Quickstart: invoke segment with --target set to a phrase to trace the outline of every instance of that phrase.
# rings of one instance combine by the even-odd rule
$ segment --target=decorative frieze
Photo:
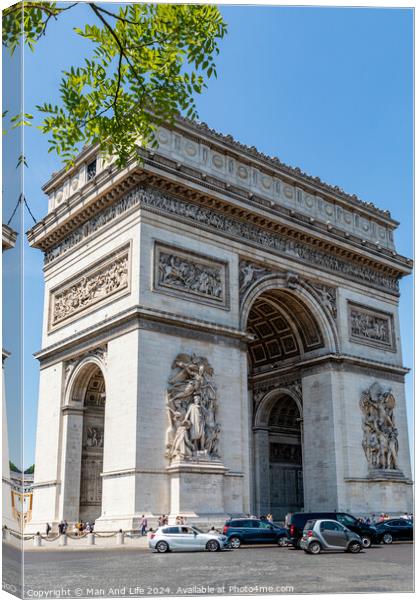
[[[44,259],[45,264],[48,264],[55,259],[67,252],[90,236],[104,228],[107,224],[116,219],[134,207],[139,205],[140,201],[140,196],[137,189],[134,189],[110,206],[101,211],[100,213],[92,217],[73,231],[55,246],[45,252]]]
[[[266,251],[301,262],[335,274],[394,293],[398,293],[399,285],[397,277],[386,275],[378,270],[350,260],[346,260],[328,252],[314,247],[307,243],[293,239],[281,234],[266,230],[248,221],[241,221],[206,207],[190,203],[153,189],[139,186],[114,205],[86,222],[46,253],[47,262],[61,255],[90,235],[136,204],[155,212],[175,216],[198,227],[217,231],[232,238],[261,247]],[[112,210],[118,206],[118,210]]]
[[[384,391],[379,383],[375,382],[366,390],[361,393],[360,406],[363,415],[362,422],[363,437],[362,442],[362,446],[370,469],[374,471],[378,470],[397,470],[398,440],[398,429],[396,428],[393,411],[395,406],[395,399],[392,393],[391,389]]]
[[[49,325],[50,329],[63,324],[98,305],[108,301],[108,299],[127,293],[130,286],[129,278],[130,264],[130,246],[126,246],[110,255],[106,260],[99,261],[83,272],[50,293],[49,317]]]
[[[392,314],[374,310],[368,307],[350,302],[348,302],[348,313],[350,340],[359,343],[380,348],[391,351],[395,351],[395,344],[394,321]]]
[[[228,266],[226,262],[201,255],[191,251],[165,245],[157,242],[154,248],[154,286],[155,290],[198,302],[214,305],[225,309],[229,309],[229,297]]]

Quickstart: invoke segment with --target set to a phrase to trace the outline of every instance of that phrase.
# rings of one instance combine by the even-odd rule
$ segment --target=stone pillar
[[[61,483],[63,480],[60,471],[63,453],[62,446],[65,437],[62,425],[62,396],[64,384],[64,366],[61,361],[52,365],[42,368],[40,372],[38,413],[37,418],[36,443],[34,486],[32,520],[25,527],[25,533],[33,533],[44,528],[47,521],[54,527],[63,517],[59,516]]]
[[[83,418],[84,408],[63,407],[63,453],[62,483],[60,499],[59,520],[64,519],[70,522],[78,520],[79,516],[80,490],[81,464],[83,424]]]
[[[269,434],[268,429],[259,428],[254,431],[254,445],[255,467],[255,488],[256,492],[255,505],[256,516],[270,513],[270,480],[269,457]]]
[[[304,436],[303,455],[304,493],[305,511],[318,510],[333,511],[338,509],[338,494],[337,463],[341,456],[341,450],[337,445],[340,441],[340,436],[336,436],[334,414],[338,391],[336,384],[337,373],[334,373],[330,366],[326,364],[325,368],[314,369],[302,373],[303,417],[303,430]]]
[[[135,330],[108,342],[106,382],[106,397],[104,431],[103,479],[102,494],[102,516],[95,521],[95,531],[129,530],[138,528],[138,520],[141,514],[137,516],[135,511],[136,489],[136,476],[140,481],[140,486],[144,486],[143,474],[136,473],[136,462],[142,440],[138,436],[138,421],[144,417],[138,411],[139,397],[139,362],[143,359],[139,358],[139,330]],[[155,425],[149,423],[150,436],[155,434]],[[143,512],[147,512],[142,505]]]

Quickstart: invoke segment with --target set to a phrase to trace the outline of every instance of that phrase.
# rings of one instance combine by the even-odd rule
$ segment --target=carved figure
[[[397,469],[398,439],[398,431],[395,425],[393,411],[395,404],[395,399],[390,389],[384,392],[380,385],[376,382],[367,390],[363,391],[360,401],[360,405],[363,415],[362,429],[363,433],[362,445],[369,467],[373,469]]]
[[[175,372],[169,379],[169,386],[167,392],[167,410],[170,423],[166,433],[166,457],[170,459],[179,458],[186,460],[199,457],[205,454],[207,458],[219,459],[218,444],[220,433],[220,425],[216,422],[217,404],[217,397],[216,388],[212,380],[213,370],[206,358],[194,355],[180,354],[175,359],[172,366]]]
[[[203,263],[165,252],[161,250],[159,254],[159,285],[195,293],[219,300],[223,299],[222,267],[212,267]]]
[[[191,425],[190,433],[189,437],[195,448],[198,451],[204,450],[205,440],[205,417],[200,402],[201,399],[199,395],[194,395],[194,400],[189,406],[186,415],[186,419]]]

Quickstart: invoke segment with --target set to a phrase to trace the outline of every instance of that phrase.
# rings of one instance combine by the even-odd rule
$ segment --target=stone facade
[[[42,351],[37,354],[41,366],[33,524],[83,517],[95,519],[97,530],[134,527],[140,515],[185,514],[192,520],[222,521],[228,514],[273,512],[277,519],[295,509],[342,509],[357,513],[385,510],[392,512],[412,509],[411,481],[398,315],[398,280],[411,272],[411,262],[395,253],[392,233],[396,226],[389,214],[205,128],[180,120],[172,130],[161,128],[158,133],[159,149],[142,153],[142,160],[118,171],[113,162],[104,162],[94,147],[81,154],[72,171],[57,173],[44,188],[49,197],[49,214],[28,233],[31,244],[45,252],[45,307]],[[361,400],[366,390],[380,389],[393,394],[392,426],[398,433],[397,463],[393,462],[396,447],[389,432],[386,468],[369,463]],[[94,181],[86,179],[85,171],[96,155],[97,169]]]

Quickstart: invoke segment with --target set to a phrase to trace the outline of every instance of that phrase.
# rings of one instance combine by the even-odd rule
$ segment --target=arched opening
[[[253,408],[253,443],[254,459],[253,463],[254,501],[253,511],[260,515],[270,512],[276,521],[282,521],[287,513],[301,510],[304,506],[303,445],[303,412],[301,364],[303,360],[316,357],[324,353],[327,344],[321,317],[316,319],[314,308],[303,295],[287,287],[280,289],[266,289],[255,297],[248,309],[247,331],[253,338],[248,345],[248,376]]]
[[[275,520],[283,520],[285,515],[289,512],[295,512],[302,509],[304,505],[304,500],[302,466],[301,417],[298,405],[290,395],[281,394],[273,405],[268,419],[269,435],[269,459],[270,481],[270,510]]]
[[[83,405],[84,409],[83,416],[82,443],[80,481],[79,517],[83,521],[94,521],[101,515],[102,495],[102,481],[104,438],[104,419],[106,394],[105,393],[105,382],[102,372],[96,364],[90,371],[85,390]]]

